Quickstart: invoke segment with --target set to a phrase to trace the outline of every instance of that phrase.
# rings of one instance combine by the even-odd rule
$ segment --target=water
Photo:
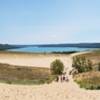
[[[42,53],[47,52],[45,53],[56,52],[64,52],[77,51],[82,51],[93,50],[93,48],[84,48],[70,47],[24,47],[24,48],[10,49],[8,50],[11,51],[24,52],[38,53]]]

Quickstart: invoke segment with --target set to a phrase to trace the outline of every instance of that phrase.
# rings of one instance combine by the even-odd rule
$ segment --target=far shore
[[[52,52],[27,52],[23,51],[25,52],[21,51],[14,51],[4,50],[0,50],[0,53],[8,53],[21,54],[68,54],[77,53],[79,51],[63,51],[59,52],[61,51],[58,52],[54,52],[56,51]]]

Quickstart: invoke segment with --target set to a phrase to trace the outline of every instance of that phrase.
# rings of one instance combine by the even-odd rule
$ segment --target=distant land
[[[30,45],[16,45],[4,44],[0,44],[0,50],[12,49],[17,48],[30,47],[34,46],[35,48],[35,46],[38,47],[73,47],[86,48],[100,48],[100,43],[67,43],[63,44],[44,44],[38,45],[40,44]]]
[[[22,46],[19,45],[16,45],[4,44],[0,44],[0,50],[5,50],[9,49],[20,48],[24,46],[20,45]]]
[[[35,46],[44,47],[73,47],[86,48],[100,48],[100,43],[69,43],[67,44],[47,44],[37,45]]]

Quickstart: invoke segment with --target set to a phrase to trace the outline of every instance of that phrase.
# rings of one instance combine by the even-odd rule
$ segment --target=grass
[[[46,68],[33,67],[21,66],[17,66],[6,64],[0,64],[0,82],[2,82],[10,84],[39,84],[50,83],[54,80],[55,76],[52,76],[50,72],[50,69]]]
[[[19,85],[17,84],[21,85],[19,84],[26,85],[37,85],[46,84],[44,83],[49,84],[54,80],[54,76],[50,76],[47,78],[42,79],[44,78],[41,79],[35,79],[31,80],[29,79],[25,79],[19,80],[21,79],[13,80],[8,80],[10,79],[5,80],[1,79],[3,80],[0,80],[0,83],[15,84]]]
[[[75,82],[77,82],[81,88],[83,88],[87,89],[94,90],[100,89],[100,72],[98,71],[90,71],[92,72],[87,72],[80,74],[76,75],[74,78]]]
[[[80,55],[80,56],[84,56],[85,57],[93,62],[93,64],[99,63],[100,62],[99,58],[100,60],[100,50],[96,50],[92,51],[92,52]]]

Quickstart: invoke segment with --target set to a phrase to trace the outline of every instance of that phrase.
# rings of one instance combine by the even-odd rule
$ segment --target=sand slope
[[[53,82],[52,84],[46,84],[37,86],[31,85],[32,86],[24,85],[9,85],[0,83],[0,100],[100,100],[100,91],[95,90],[93,91],[88,90],[80,89],[76,83],[74,83],[70,75],[70,80],[67,84],[67,82],[61,83],[57,83]],[[9,54],[11,55],[4,54],[0,54],[0,62],[2,62],[6,63],[22,65],[23,64],[31,66],[31,65],[34,66],[49,67],[51,62],[55,59],[59,59],[62,60],[65,66],[67,71],[70,71],[72,68],[72,57],[75,55],[55,55],[36,55],[38,56],[30,55],[15,55]],[[15,57],[16,59],[13,58]]]
[[[88,89],[88,91],[80,89],[76,86],[75,88],[75,85],[69,82],[70,83],[53,83],[49,85],[44,84],[46,85],[34,86],[24,86],[14,85],[0,84],[0,100],[100,100],[100,91],[89,91]]]
[[[23,53],[19,54],[21,53],[16,53],[4,52],[0,52],[0,62],[2,63],[6,63],[16,65],[30,66],[43,67],[48,67],[49,68],[52,61],[56,60],[54,59],[59,59],[63,62],[65,66],[68,65],[70,65],[70,59],[68,59],[69,55],[54,54],[34,54],[28,53],[30,54],[26,53],[25,54]]]

